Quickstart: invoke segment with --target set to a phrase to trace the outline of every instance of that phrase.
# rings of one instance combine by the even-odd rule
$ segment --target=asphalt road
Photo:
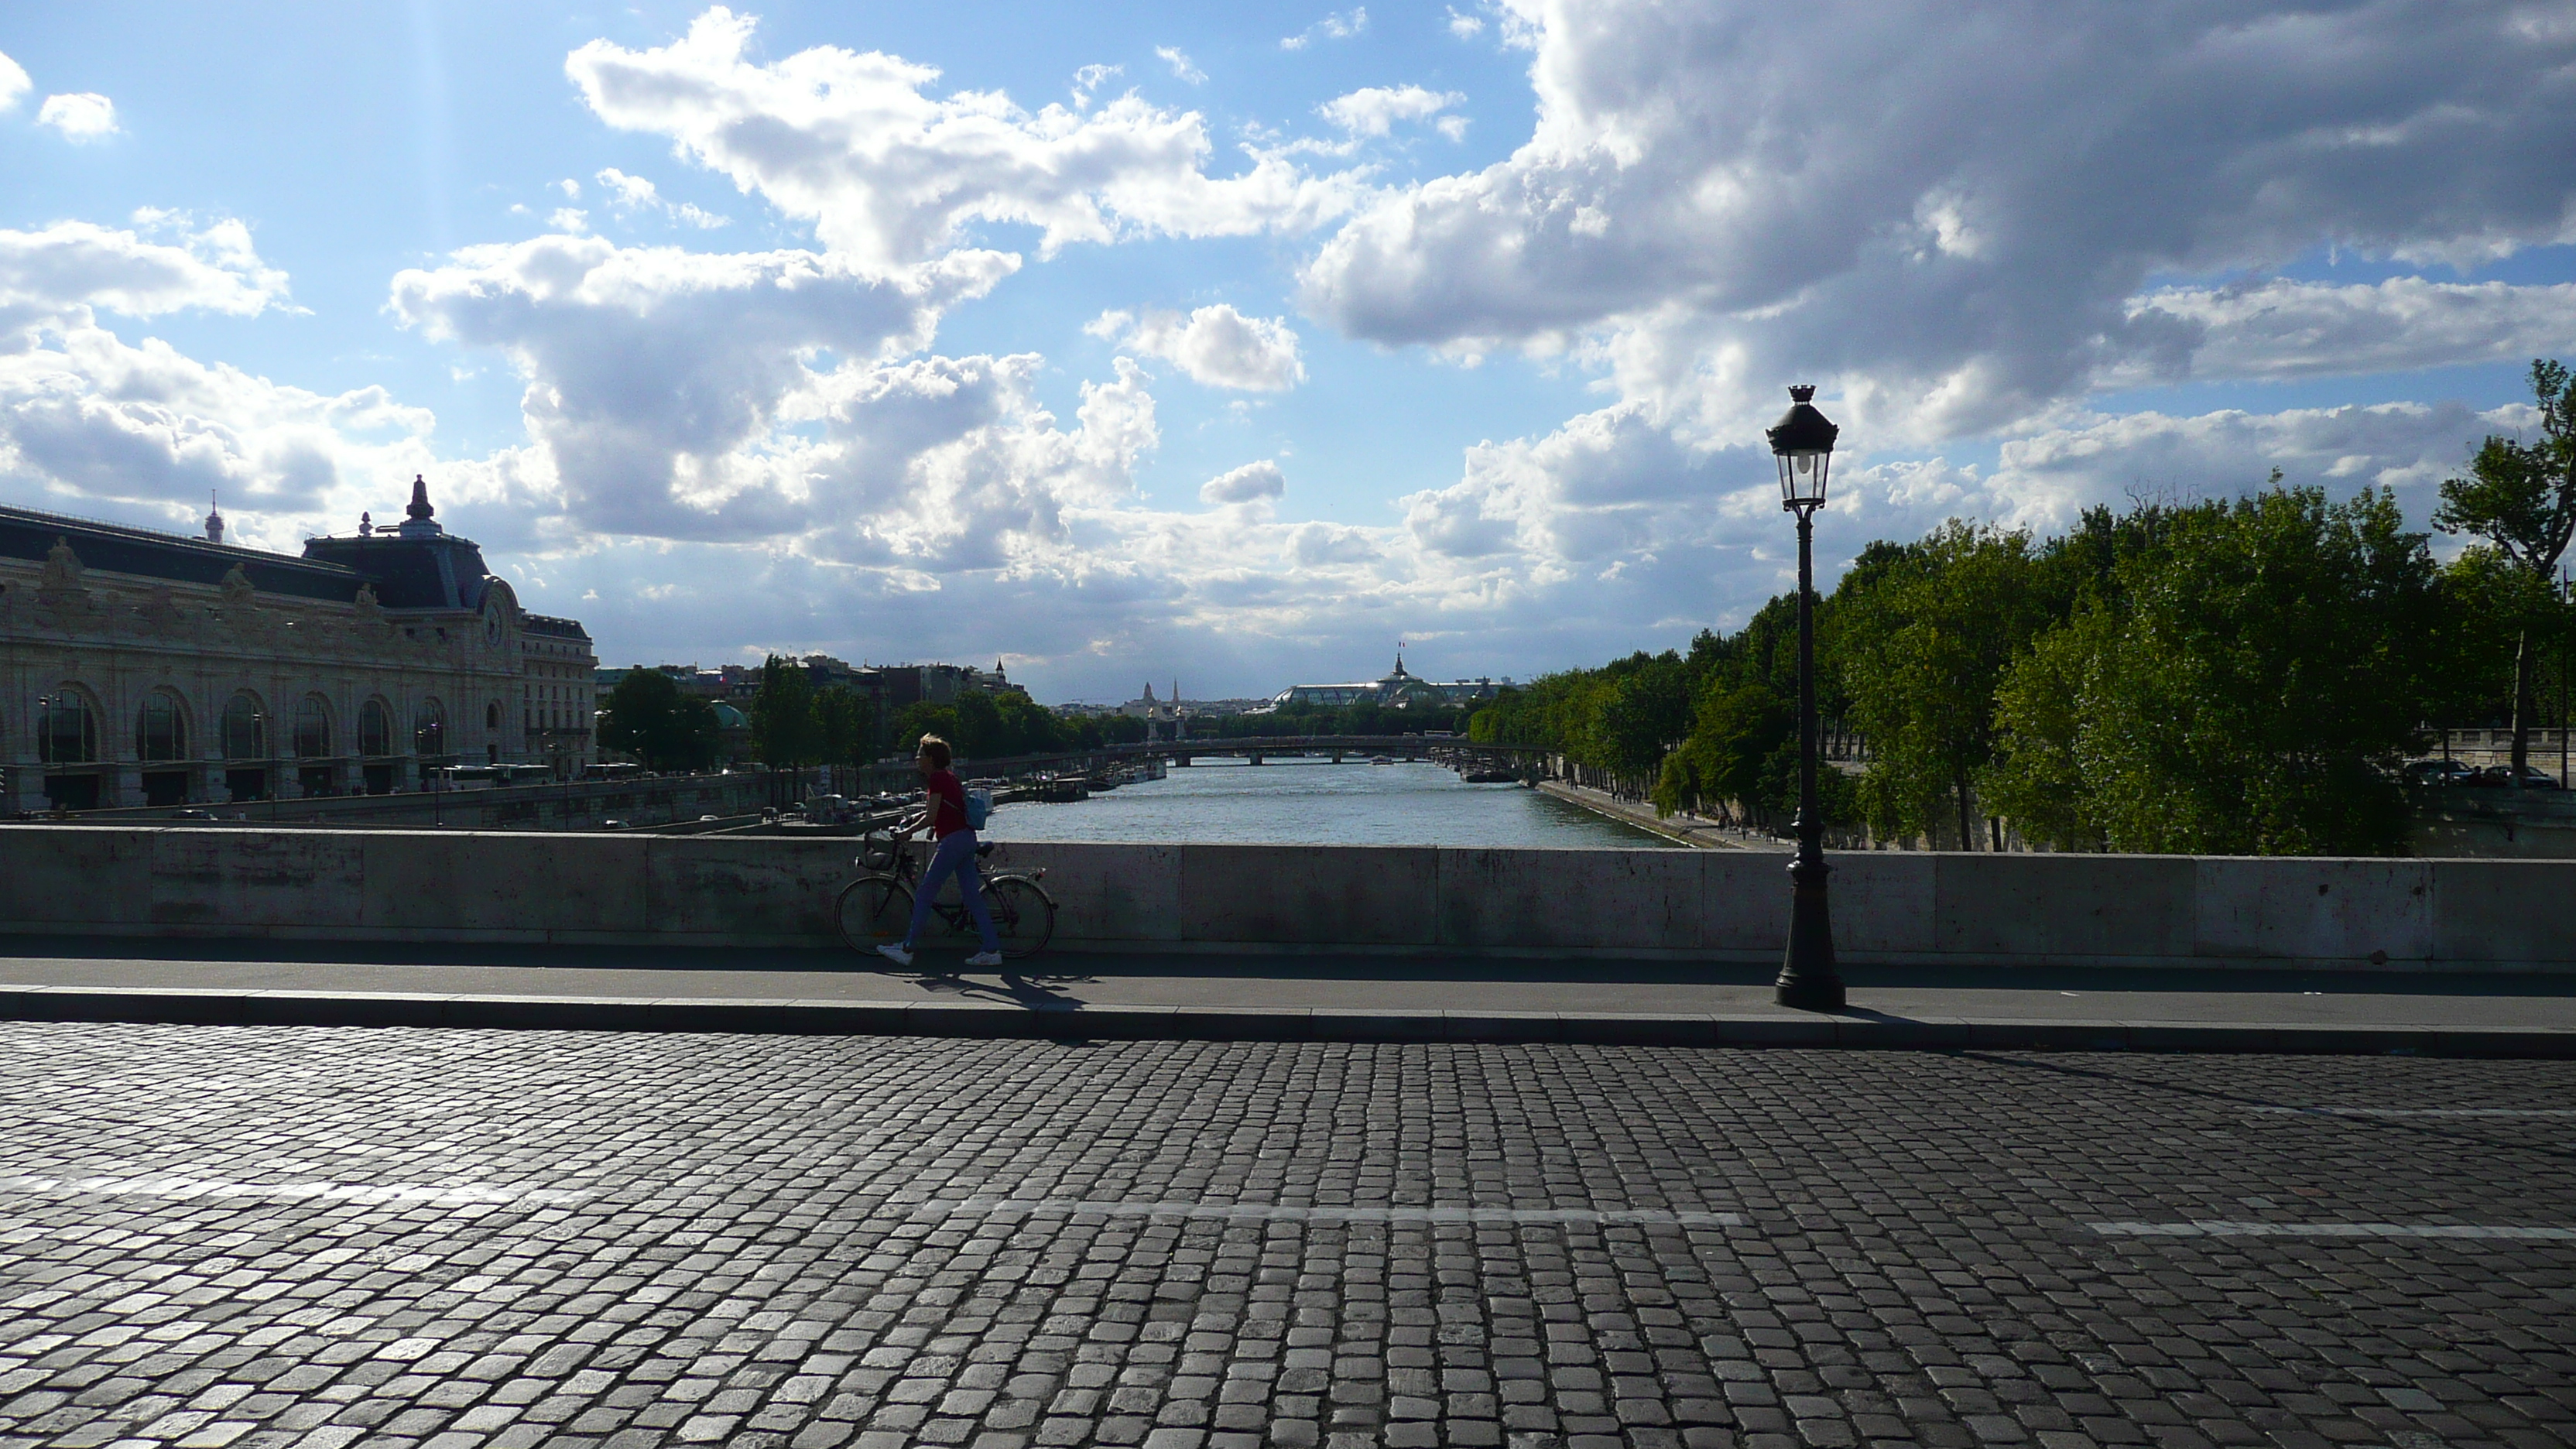
[[[0,1024],[0,1444],[1471,1445],[2392,1445],[2564,1445],[2576,1432],[2576,1063],[2538,1062],[1154,1042],[1121,1043]]]

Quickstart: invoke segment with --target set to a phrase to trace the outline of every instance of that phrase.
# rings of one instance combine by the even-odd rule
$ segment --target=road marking
[[[173,1176],[67,1178],[51,1176],[0,1176],[0,1192],[44,1196],[136,1196],[175,1200],[317,1200],[363,1204],[412,1203],[433,1206],[458,1206],[561,1203],[582,1200],[594,1194],[583,1190],[519,1188],[478,1184],[407,1184],[367,1185],[318,1182],[265,1183]]]
[[[2107,1236],[2154,1237],[2280,1237],[2461,1239],[2536,1241],[2576,1241],[2576,1228],[2493,1225],[2241,1221],[2201,1220],[2180,1222],[2117,1222],[2089,1224],[2092,1231]]]
[[[1036,1199],[931,1200],[902,1206],[913,1216],[953,1216],[1013,1214],[1143,1216],[1332,1223],[1413,1223],[1614,1225],[1738,1227],[1746,1221],[1737,1213],[1640,1209],[1578,1209],[1441,1206],[1358,1206]]]
[[[2253,1113],[2368,1118],[2576,1118],[2576,1109],[2522,1108],[2455,1109],[2410,1109],[2406,1108],[2261,1106],[2248,1109]]]

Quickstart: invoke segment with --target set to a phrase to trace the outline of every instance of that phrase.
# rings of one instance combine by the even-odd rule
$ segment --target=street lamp
[[[1766,435],[1778,463],[1784,509],[1796,514],[1798,535],[1799,713],[1799,812],[1794,822],[1799,844],[1789,871],[1793,884],[1792,914],[1783,967],[1776,983],[1776,1000],[1783,1006],[1811,1010],[1840,1010],[1845,1004],[1845,989],[1836,969],[1827,896],[1828,867],[1821,846],[1823,821],[1818,796],[1818,731],[1815,702],[1811,518],[1826,501],[1830,457],[1839,429],[1812,405],[1813,385],[1790,387],[1793,406]]]

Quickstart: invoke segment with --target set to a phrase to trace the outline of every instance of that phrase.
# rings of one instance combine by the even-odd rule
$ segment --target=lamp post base
[[[1803,852],[1789,868],[1793,883],[1792,915],[1783,968],[1775,984],[1775,998],[1781,1006],[1809,1011],[1839,1011],[1846,1005],[1845,988],[1838,974],[1831,934],[1826,878],[1831,869],[1818,854],[1812,858]]]

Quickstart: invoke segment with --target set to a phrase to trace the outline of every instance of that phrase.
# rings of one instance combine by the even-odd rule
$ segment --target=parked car
[[[2404,774],[2408,783],[2428,787],[2475,785],[2483,782],[2478,768],[2455,760],[2433,759],[2418,759],[2404,765]]]
[[[2507,765],[2494,765],[2481,771],[2475,784],[2481,788],[2510,789],[2512,782],[2511,766]],[[2523,768],[2523,788],[2530,790],[2556,790],[2561,788],[2561,782],[2555,777],[2527,763]]]

